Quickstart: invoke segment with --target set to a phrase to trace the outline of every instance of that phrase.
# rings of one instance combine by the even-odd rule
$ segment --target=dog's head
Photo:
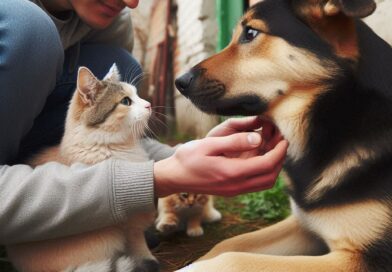
[[[326,90],[332,79],[342,74],[342,70],[354,68],[359,56],[355,19],[366,16],[373,12],[376,6],[374,0],[265,0],[251,8],[243,17],[234,32],[231,43],[221,52],[202,62],[193,68],[187,73],[176,80],[176,85],[180,92],[187,97],[198,107],[205,112],[226,115],[254,115],[265,114],[272,117],[283,110],[290,113],[290,108],[294,108],[292,114],[297,110],[303,110],[316,95]],[[305,99],[295,99],[300,97]]]

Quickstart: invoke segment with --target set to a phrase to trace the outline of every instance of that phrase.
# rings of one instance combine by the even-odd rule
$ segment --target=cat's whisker
[[[166,118],[170,117],[166,114],[155,111],[152,113],[157,114]]]
[[[140,137],[144,137],[146,134],[146,129],[148,126],[147,127],[145,122],[144,122],[139,126],[140,128]]]
[[[131,85],[135,85],[134,83],[138,81],[138,79],[142,78],[143,77],[143,73],[140,74],[135,76],[130,76],[128,80],[126,81]]]
[[[127,70],[127,71],[124,76],[124,82],[128,82],[130,78],[132,78],[133,77],[135,72],[140,69],[136,66],[130,66]]]
[[[146,78],[147,78],[147,77],[150,73],[143,72],[134,78],[133,79],[129,84],[134,85],[136,85]],[[135,83],[137,84],[134,84]]]
[[[169,109],[173,109],[176,107],[164,106],[153,106],[152,109],[159,108],[165,108]]]
[[[126,73],[124,77],[124,81],[128,83],[132,77],[133,78],[135,76],[142,75],[146,73],[137,66],[130,66]]]
[[[146,120],[140,124],[140,127],[143,134],[145,136],[149,128],[149,119]]]
[[[157,139],[158,138],[159,138],[157,134],[149,127],[148,123],[146,123],[144,127],[145,132],[149,132],[153,137]]]
[[[159,124],[165,127],[166,128],[168,128],[168,125],[164,122],[158,118],[156,117],[152,117],[152,119],[151,117],[152,121],[156,121],[157,123],[158,124]]]

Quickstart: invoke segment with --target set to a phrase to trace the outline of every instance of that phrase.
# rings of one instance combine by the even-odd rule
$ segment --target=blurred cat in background
[[[69,165],[77,162],[87,164],[94,164],[109,158],[123,159],[135,162],[148,160],[148,156],[139,144],[146,128],[151,114],[151,107],[150,103],[138,97],[136,87],[120,81],[120,76],[115,63],[103,80],[98,80],[89,69],[83,67],[79,68],[77,80],[77,88],[70,103],[67,115],[64,136],[59,146],[48,148],[30,160],[30,165],[35,166],[51,161],[55,161]],[[8,255],[14,265],[19,271],[30,272],[38,272],[71,271],[77,272],[94,271],[101,272],[112,271],[151,272],[160,271],[158,262],[148,249],[144,236],[144,230],[153,223],[154,213],[141,213],[135,215],[126,222],[118,225],[91,232],[58,239],[8,246]]]
[[[205,222],[207,223],[219,221],[222,217],[220,212],[214,208],[212,196],[203,194],[180,193],[178,194],[174,194],[158,200],[158,217],[156,221],[156,227],[158,231],[165,233],[170,233],[180,229],[183,224],[186,225],[186,232],[188,236],[194,237],[203,235],[204,232],[201,224]]]

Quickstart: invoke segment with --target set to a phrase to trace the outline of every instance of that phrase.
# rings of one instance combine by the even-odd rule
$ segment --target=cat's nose
[[[188,94],[187,93],[187,91],[193,80],[194,76],[191,72],[187,72],[189,73],[186,73],[175,80],[175,84],[178,90],[184,95]]]

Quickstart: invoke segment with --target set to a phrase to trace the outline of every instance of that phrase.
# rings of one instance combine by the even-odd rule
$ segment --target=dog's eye
[[[126,106],[130,106],[132,103],[131,99],[129,97],[125,97],[119,102],[122,104]]]
[[[257,30],[250,27],[246,27],[244,30],[243,36],[244,37],[240,40],[245,43],[247,42],[250,42],[254,40],[260,32]]]

